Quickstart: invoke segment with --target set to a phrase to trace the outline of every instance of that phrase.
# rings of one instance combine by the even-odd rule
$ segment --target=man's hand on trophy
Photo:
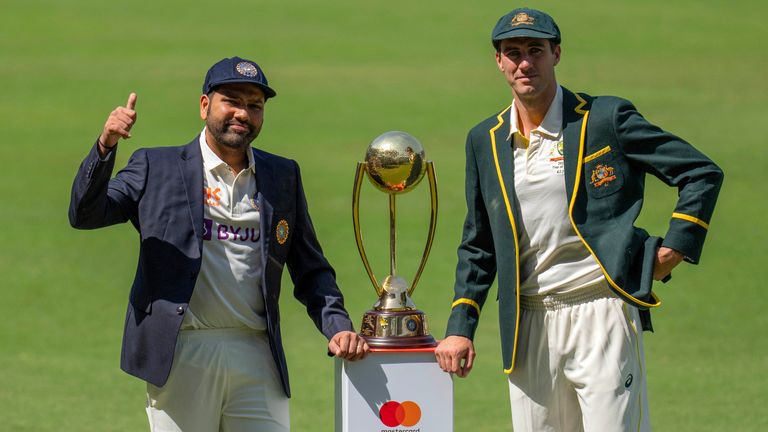
[[[342,331],[335,334],[329,342],[328,348],[331,353],[337,357],[352,361],[363,359],[368,353],[370,349],[364,338],[352,331]]]
[[[442,340],[434,352],[439,365],[443,371],[453,373],[462,378],[467,376],[472,368],[474,359],[476,355],[472,341],[468,338],[461,336],[449,336]]]

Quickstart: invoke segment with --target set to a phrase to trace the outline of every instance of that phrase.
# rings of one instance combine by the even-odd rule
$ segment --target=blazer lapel
[[[182,179],[187,199],[191,222],[193,228],[197,239],[200,250],[202,250],[203,229],[203,167],[202,156],[199,145],[199,141],[196,137],[192,142],[183,147],[179,164]]]
[[[566,191],[570,205],[573,206],[576,195],[584,193],[584,184],[580,180],[583,176],[582,169],[583,152],[582,131],[584,135],[586,141],[586,122],[590,107],[589,103],[580,96],[563,88],[563,116],[564,160],[565,165],[564,170]]]
[[[257,203],[260,213],[260,228],[261,234],[263,269],[266,269],[267,258],[270,250],[272,237],[271,232],[272,223],[273,207],[269,197],[274,189],[272,185],[273,175],[271,166],[262,153],[252,148],[254,157],[257,192]]]
[[[492,142],[492,148],[494,152],[494,159],[497,164],[497,174],[502,181],[502,189],[506,199],[512,202],[517,201],[513,195],[514,187],[514,150],[512,144],[512,140],[509,134],[510,130],[510,107],[498,114],[497,117],[498,123],[489,131]]]
[[[261,288],[264,298],[267,299],[268,297],[266,292],[267,288],[266,278],[268,265],[269,250],[272,238],[270,230],[272,225],[272,220],[273,208],[260,191],[258,191],[256,200],[257,202],[257,206],[260,212],[260,223],[261,255],[262,279]]]
[[[511,106],[497,115],[497,119],[498,123],[489,130],[492,152],[496,175],[499,182],[501,197],[505,205],[505,209],[512,235],[516,242],[520,235],[520,231],[517,228],[516,222],[520,220],[519,208],[515,194],[514,179],[514,150],[512,146],[512,139],[509,134],[510,130],[510,125],[509,114]],[[515,245],[517,249],[517,242]]]
[[[254,156],[255,172],[257,188],[257,195],[256,200],[260,215],[261,262],[262,268],[262,281],[260,288],[267,307],[267,313],[269,316],[269,305],[267,301],[269,298],[267,291],[269,287],[267,283],[268,264],[273,235],[271,231],[272,227],[273,209],[272,205],[267,197],[274,188],[271,184],[273,176],[271,167],[263,155],[255,149],[251,148]]]

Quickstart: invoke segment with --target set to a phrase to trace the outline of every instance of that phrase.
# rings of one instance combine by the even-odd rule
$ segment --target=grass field
[[[279,95],[268,104],[265,128],[254,145],[299,160],[315,225],[347,298],[347,306],[356,322],[375,299],[355,249],[350,210],[354,168],[371,139],[386,130],[406,130],[420,139],[436,166],[440,195],[439,225],[433,253],[413,299],[428,315],[435,334],[442,335],[450,307],[455,256],[463,217],[463,142],[469,127],[510,102],[509,90],[493,64],[489,33],[497,18],[518,4],[493,0],[484,2],[354,1],[164,1],[108,2],[88,0],[4,0],[0,22],[0,145],[2,192],[0,226],[5,227],[0,254],[0,431],[146,431],[143,384],[118,370],[120,339],[127,296],[136,261],[138,238],[129,225],[87,233],[69,228],[66,217],[71,179],[110,110],[137,91],[139,119],[131,140],[120,144],[118,167],[136,148],[187,143],[202,127],[196,107],[204,73],[213,62],[234,54],[259,61]],[[764,18],[768,7],[761,2],[691,1],[602,2],[529,2],[555,16],[563,33],[563,57],[557,71],[559,82],[573,90],[631,98],[647,118],[688,139],[722,166],[727,175],[700,267],[682,266],[670,284],[656,287],[665,305],[654,313],[655,334],[645,334],[652,422],[656,431],[767,431],[768,301],[761,281],[768,276],[765,182],[768,153],[761,138],[766,115],[768,56]],[[324,341],[293,297],[287,279],[282,301],[284,334],[294,393],[291,412],[293,431],[331,431],[333,421],[333,362],[325,357]],[[511,430],[505,378],[501,370],[495,303],[487,303],[476,341],[479,357],[470,378],[455,381],[455,430],[485,432]],[[426,185],[399,200],[401,265],[405,274],[413,273],[427,226]],[[368,187],[363,192],[365,239],[379,278],[386,267],[386,197]],[[648,198],[639,223],[658,235],[664,233],[676,194],[649,179]]]

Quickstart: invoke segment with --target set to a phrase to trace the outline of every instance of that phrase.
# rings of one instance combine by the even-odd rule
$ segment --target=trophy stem
[[[389,194],[389,211],[390,233],[390,276],[396,276],[396,227],[395,225],[396,217],[395,194]]]

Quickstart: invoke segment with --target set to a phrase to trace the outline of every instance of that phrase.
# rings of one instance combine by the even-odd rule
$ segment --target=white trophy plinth
[[[451,376],[440,369],[434,356],[434,348],[417,348],[413,349],[375,349],[363,360],[352,362],[337,359],[335,367],[336,432],[453,432],[453,384]]]

